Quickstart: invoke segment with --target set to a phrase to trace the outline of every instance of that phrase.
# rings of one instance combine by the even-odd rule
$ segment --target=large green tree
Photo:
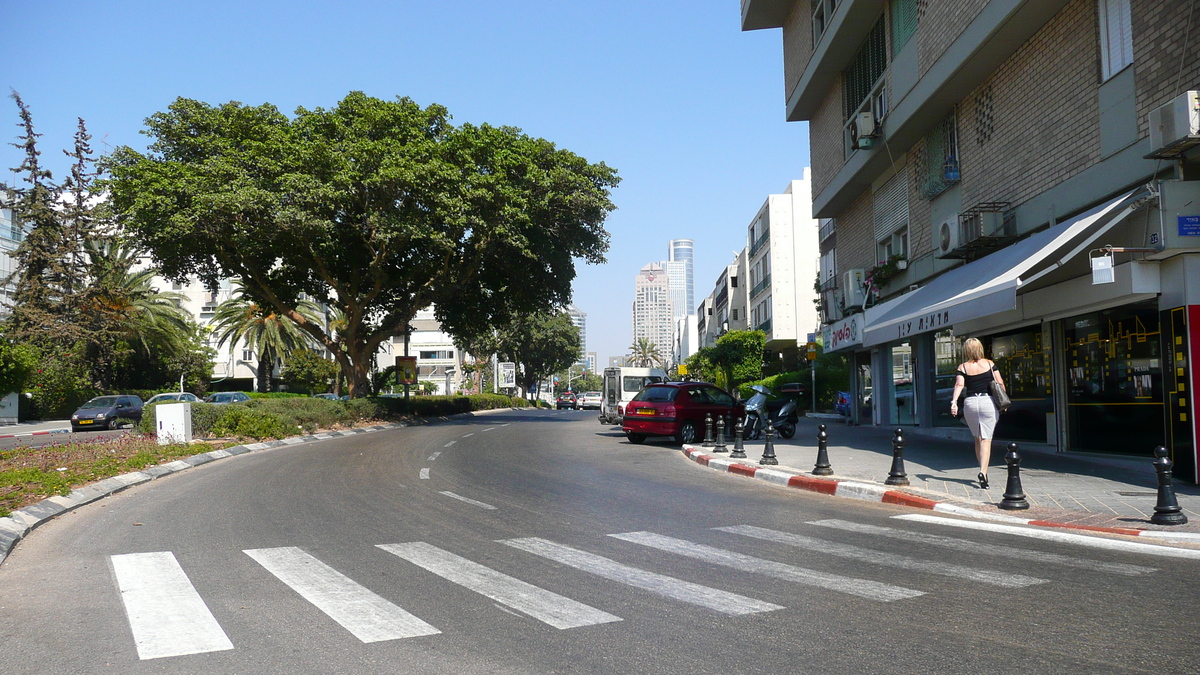
[[[756,330],[749,331],[729,331],[719,337],[714,346],[700,349],[686,360],[691,374],[700,379],[708,379],[732,392],[736,390],[739,383],[760,379],[762,375],[763,356],[765,345],[765,332]]]
[[[516,384],[528,392],[534,384],[577,361],[581,346],[579,330],[566,312],[559,310],[518,315],[494,331],[491,344],[477,344],[476,348],[497,354],[501,361],[511,361],[520,364]]]
[[[405,98],[387,101],[352,92],[332,109],[298,109],[291,119],[269,104],[249,106],[234,102],[216,106],[182,98],[145,121],[152,143],[145,154],[123,146],[109,158],[107,186],[120,222],[150,250],[165,275],[176,280],[194,273],[213,286],[220,277],[240,277],[251,299],[293,320],[336,357],[350,385],[351,396],[363,395],[378,346],[403,332],[418,310],[434,304],[440,324],[452,335],[465,335],[505,322],[517,313],[567,304],[576,262],[603,263],[609,240],[602,223],[614,207],[608,193],[619,182],[615,171],[509,127],[451,125],[446,109],[434,104],[424,108]],[[301,294],[343,312],[347,321],[340,340],[298,312]]]
[[[639,336],[629,348],[631,353],[631,359],[632,363],[640,367],[650,367],[661,363],[663,359],[661,352],[658,346],[648,338]]]

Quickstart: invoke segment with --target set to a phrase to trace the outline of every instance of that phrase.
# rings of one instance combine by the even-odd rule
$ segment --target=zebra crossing
[[[943,588],[930,578],[942,577],[967,584],[985,583],[1014,590],[1052,583],[1052,579],[921,558],[921,551],[934,555],[941,549],[979,553],[982,545],[967,539],[833,519],[800,524],[810,535],[746,525],[713,528],[705,539],[719,538],[720,546],[645,531],[613,533],[608,536],[649,554],[649,559],[675,562],[680,558],[695,560],[707,568],[724,567],[740,573],[795,584],[801,593],[832,592],[881,603],[918,602]],[[236,637],[227,634],[171,551],[111,555],[112,569],[139,659],[145,660],[236,649]],[[280,583],[364,644],[437,635],[453,627],[436,627],[296,546],[242,550]],[[581,629],[628,619],[535,585],[426,541],[375,544],[394,557],[414,584],[437,584],[439,579],[486,597],[501,607],[559,630]],[[643,591],[675,606],[688,605],[730,616],[786,611],[783,605],[667,574],[620,560],[622,547],[601,553],[539,537],[496,540],[496,544],[612,583],[612,593]],[[989,544],[985,553],[1035,565],[1038,573],[1052,578],[1056,567],[1081,569],[1100,574],[1139,576],[1157,571],[1153,567]],[[913,573],[912,578],[894,576],[885,582],[817,569],[827,557]],[[883,539],[901,539],[910,544],[906,556],[815,536],[834,532]],[[735,549],[757,542],[769,552],[753,556]],[[806,566],[766,557],[803,557]],[[772,583],[771,600],[781,601],[777,585]]]

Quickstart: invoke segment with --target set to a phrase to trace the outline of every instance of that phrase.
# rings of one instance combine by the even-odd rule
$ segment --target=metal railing
[[[770,286],[771,280],[771,275],[767,274],[759,283],[752,287],[749,296],[753,299],[763,291]]]
[[[769,242],[770,236],[770,230],[769,227],[764,229],[760,237],[752,243],[750,250],[748,254],[748,258],[751,258]]]

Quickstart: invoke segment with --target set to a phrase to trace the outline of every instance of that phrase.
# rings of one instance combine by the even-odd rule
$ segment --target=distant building
[[[16,271],[16,261],[12,254],[24,238],[24,231],[19,222],[14,217],[12,210],[8,208],[0,207],[0,317],[6,316],[9,312],[6,304],[11,303],[16,284],[15,280],[5,285],[3,282]]]
[[[642,338],[646,338],[656,347],[665,360],[672,356],[674,320],[670,292],[669,278],[661,263],[650,263],[643,267],[637,275],[635,285],[635,299],[633,305],[633,340],[631,344],[635,344]]]
[[[585,363],[587,353],[586,348],[587,344],[586,339],[586,322],[587,314],[578,309],[575,305],[571,304],[566,311],[570,317],[572,322],[579,329],[580,345],[580,351],[578,363]]]
[[[668,258],[665,264],[671,283],[672,298],[675,306],[675,316],[695,315],[694,278],[694,241],[690,239],[676,239],[669,242]],[[683,278],[677,278],[679,269],[683,270]]]
[[[587,352],[584,361],[584,366],[589,373],[596,373],[597,365],[597,352]]]

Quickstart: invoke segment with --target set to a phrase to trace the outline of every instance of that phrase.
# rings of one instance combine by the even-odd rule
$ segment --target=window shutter
[[[882,186],[873,196],[875,228],[875,239],[878,241],[908,224],[908,204],[907,199],[908,171],[906,166]]]

